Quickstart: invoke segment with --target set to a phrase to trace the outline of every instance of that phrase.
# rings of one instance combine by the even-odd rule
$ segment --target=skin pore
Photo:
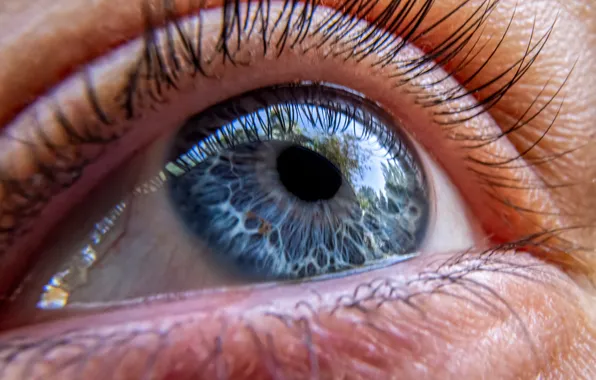
[[[0,378],[206,378],[459,378],[596,378],[596,317],[594,284],[596,229],[583,227],[564,235],[578,249],[520,252],[515,249],[429,254],[393,267],[323,282],[240,288],[171,297],[165,301],[143,303],[98,314],[87,313],[56,322],[0,332]],[[549,99],[564,85],[564,105],[549,107],[532,119],[532,128],[523,128],[507,137],[519,153],[534,147],[528,159],[559,154],[557,158],[532,168],[551,188],[531,195],[525,204],[534,209],[551,201],[559,212],[532,215],[531,223],[543,226],[592,226],[596,212],[596,150],[591,149],[595,133],[596,103],[596,9],[587,1],[502,1],[484,25],[483,36],[500,36],[516,15],[505,41],[493,57],[495,38],[473,58],[487,65],[466,88],[496,76],[526,52],[528,37],[546,33],[556,18],[556,24],[538,60],[489,113],[498,125],[510,125],[534,98]],[[0,72],[0,124],[8,125],[19,113],[83,65],[143,33],[142,0],[127,1],[39,0],[5,0],[0,8],[0,51],[3,57]],[[468,15],[464,10],[441,28],[415,42],[420,49],[429,51],[457,29]],[[459,4],[457,0],[436,0],[422,28],[430,25]],[[221,1],[175,1],[175,12],[179,17],[201,7],[219,7]],[[512,208],[503,208],[503,219],[511,220],[510,231],[528,230],[529,219],[515,220]],[[471,64],[453,75],[458,81],[470,77],[479,67]],[[481,100],[495,89],[489,86],[473,94]],[[327,7],[341,7],[343,1],[322,1]],[[382,0],[370,13],[371,18],[385,5]],[[552,124],[548,134],[536,140]]]

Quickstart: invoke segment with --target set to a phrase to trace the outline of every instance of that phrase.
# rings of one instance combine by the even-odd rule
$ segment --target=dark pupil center
[[[336,194],[340,187],[342,182],[342,177],[340,171],[333,163],[323,156],[318,153],[306,148],[299,146],[291,146],[280,153],[277,159],[277,169],[282,183],[288,191],[295,195],[302,200],[313,202],[319,200],[327,200],[332,198]]]

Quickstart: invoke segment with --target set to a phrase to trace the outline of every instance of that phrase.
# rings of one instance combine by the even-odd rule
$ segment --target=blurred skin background
[[[596,9],[591,0],[469,1],[455,0],[375,2],[365,14],[356,7],[367,2],[321,1],[309,18],[326,9],[338,10],[337,26],[352,15],[399,34],[409,30],[393,27],[384,18],[401,17],[402,26],[415,20],[416,37],[407,40],[421,55],[427,54],[457,85],[471,93],[442,108],[424,107],[411,93],[434,96],[440,86],[415,82],[384,87],[380,72],[360,63],[329,59],[322,51],[304,53],[298,46],[278,54],[260,54],[260,44],[242,51],[249,64],[233,66],[215,79],[182,78],[180,100],[171,87],[167,103],[148,109],[135,120],[119,120],[117,91],[128,78],[126,68],[144,53],[141,43],[148,29],[200,13],[204,23],[212,23],[216,42],[224,8],[235,9],[241,3],[215,1],[4,0],[0,6],[0,122],[4,127],[1,154],[0,223],[2,230],[0,272],[0,379],[150,378],[171,379],[397,378],[596,379],[596,326],[595,277],[596,151],[593,147],[596,130]],[[472,230],[473,249],[462,249],[450,240],[455,233],[445,232],[418,257],[397,265],[319,282],[299,282],[270,286],[245,285],[212,292],[210,288],[232,285],[213,275],[213,286],[186,280],[171,285],[166,276],[187,278],[162,266],[148,283],[124,284],[129,268],[121,269],[115,287],[152,289],[134,294],[167,293],[166,297],[129,303],[65,309],[45,314],[12,302],[23,277],[40,253],[55,252],[47,233],[58,224],[67,237],[77,224],[94,205],[76,206],[116,167],[160,136],[160,125],[175,125],[203,109],[192,99],[211,96],[211,104],[256,88],[299,80],[331,82],[350,87],[401,115],[406,113],[404,127],[447,178],[448,187],[463,199],[453,203],[466,222],[446,221],[457,230]],[[55,218],[36,214],[26,231],[9,237],[14,226],[15,183],[40,171],[28,155],[29,125],[42,125],[50,140],[58,119],[51,105],[61,103],[73,128],[83,130],[90,109],[110,120],[106,125],[131,125],[131,129],[82,173],[81,185],[52,205]],[[481,131],[525,125],[470,155],[448,127],[449,110],[465,108],[466,101],[485,106],[487,113],[457,120],[464,136],[480,136]],[[492,186],[473,177],[481,172],[493,181],[515,178],[515,186]],[[158,121],[140,137],[138,126],[151,119]],[[510,166],[495,165],[495,157],[514,157]],[[145,270],[157,260],[141,255]],[[175,255],[158,245],[152,254]],[[329,38],[353,38],[330,30]],[[86,75],[92,76],[93,93],[86,84]],[[33,161],[41,164],[49,157],[42,154]],[[286,2],[289,9],[304,2]],[[102,204],[102,192],[92,201]],[[452,41],[465,41],[458,50]],[[87,67],[101,67],[88,75]],[[182,37],[172,31],[176,44]]]

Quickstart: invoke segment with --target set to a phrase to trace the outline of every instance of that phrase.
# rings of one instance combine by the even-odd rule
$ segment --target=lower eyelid
[[[394,268],[327,282],[263,287],[195,296],[189,294],[187,299],[167,302],[158,301],[94,317],[80,317],[8,333],[1,336],[0,358],[12,357],[4,368],[4,374],[40,373],[65,379],[85,373],[85,378],[114,377],[125,372],[136,377],[148,371],[156,378],[195,376],[216,379],[223,367],[231,378],[253,378],[279,371],[287,376],[315,371],[319,374],[353,373],[368,378],[377,378],[383,372],[409,377],[419,376],[421,370],[430,371],[436,376],[446,375],[452,355],[458,355],[458,370],[479,374],[489,369],[507,378],[516,366],[502,366],[511,359],[528,373],[537,373],[541,363],[533,346],[540,347],[540,354],[549,355],[553,352],[566,352],[559,338],[573,334],[576,328],[550,317],[553,308],[560,312],[573,313],[577,306],[576,291],[564,275],[530,257],[502,252],[485,255],[475,253],[432,256],[401,264],[399,272]],[[490,339],[491,351],[503,353],[486,362],[486,350],[481,341]],[[513,345],[509,338],[511,334],[519,337]],[[42,339],[38,346],[31,342]]]

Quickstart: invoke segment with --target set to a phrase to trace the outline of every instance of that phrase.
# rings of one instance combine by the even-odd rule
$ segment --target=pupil
[[[277,159],[277,169],[282,183],[288,191],[304,201],[312,202],[320,200],[329,200],[336,194],[340,187],[342,182],[342,177],[340,171],[333,163],[323,156],[318,153],[304,147],[293,145],[281,152]]]

